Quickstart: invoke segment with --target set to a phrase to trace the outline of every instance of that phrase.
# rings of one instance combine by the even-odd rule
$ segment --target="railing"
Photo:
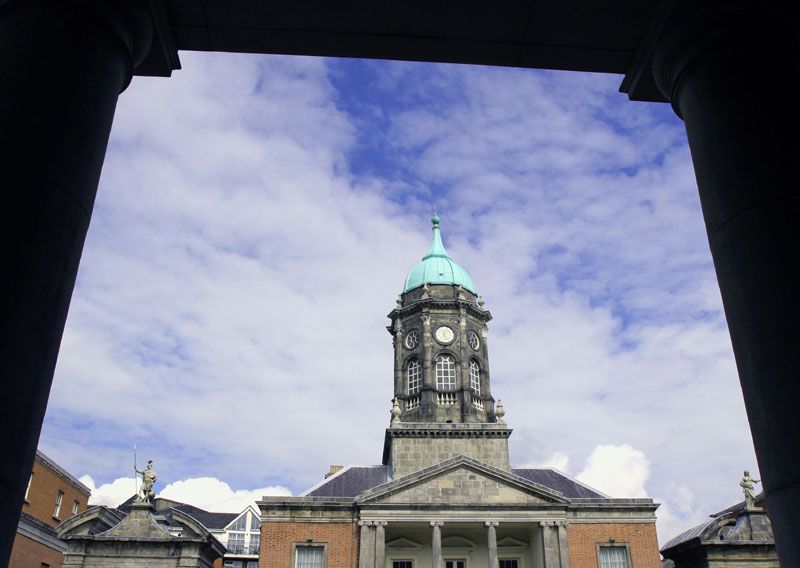
[[[472,404],[477,408],[481,410],[485,410],[484,403],[478,396],[474,395],[472,395]]]
[[[448,406],[457,404],[457,393],[449,392],[438,392],[437,395],[437,404],[440,406]]]
[[[421,399],[420,395],[415,395],[406,399],[405,404],[405,410],[411,410],[418,407],[420,405]]]

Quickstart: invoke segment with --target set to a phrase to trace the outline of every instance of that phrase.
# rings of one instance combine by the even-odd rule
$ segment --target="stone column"
[[[375,568],[385,568],[386,561],[385,556],[385,528],[387,525],[387,521],[374,521],[375,531]]]
[[[499,564],[496,534],[496,527],[498,526],[498,522],[486,521],[485,525],[487,529],[488,565],[488,568],[499,568]]]
[[[548,522],[540,522],[542,535],[543,563],[544,568],[559,568],[560,562],[560,557],[558,549],[558,542],[554,522],[550,521]]]
[[[800,197],[797,186],[800,175],[797,140],[800,123],[795,91],[787,85],[800,74],[796,20],[778,6],[767,8],[748,3],[732,3],[736,10],[714,2],[712,11],[705,12],[693,2],[678,1],[653,57],[653,72],[659,88],[685,122],[710,246],[725,311],[781,566],[800,566],[800,541],[797,537],[796,520],[800,504],[800,412],[796,411],[800,392],[798,373],[800,366],[800,265],[798,261]]]
[[[560,563],[560,568],[570,568],[569,552],[568,547],[568,541],[566,528],[567,524],[566,521],[556,522],[557,535]]]
[[[360,530],[359,563],[359,568],[374,568],[375,560],[375,533],[372,529],[373,522],[367,521],[359,521]]]
[[[82,249],[92,210],[118,96],[131,81],[133,69],[144,59],[152,44],[153,26],[147,2],[104,0],[0,0],[0,217],[0,313],[4,314],[0,342],[0,431],[7,432],[0,445],[0,566],[8,562],[26,486],[30,474]]]
[[[441,530],[442,522],[435,521],[431,521],[429,525],[433,528],[432,533],[432,568],[442,568],[443,564],[441,540]]]

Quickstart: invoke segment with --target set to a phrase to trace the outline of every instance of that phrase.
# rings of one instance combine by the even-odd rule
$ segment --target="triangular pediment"
[[[537,484],[485,463],[462,455],[442,462],[436,465],[382,485],[361,494],[358,499],[359,504],[435,504],[492,505],[536,505],[552,503],[563,504],[569,502],[561,493]]]

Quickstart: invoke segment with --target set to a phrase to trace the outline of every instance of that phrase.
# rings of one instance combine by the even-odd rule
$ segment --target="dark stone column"
[[[0,342],[0,431],[5,432],[0,448],[0,566],[7,564],[42,424],[69,303],[90,218],[118,95],[130,82],[133,69],[149,47],[152,30],[146,12],[138,12],[138,2],[43,0],[0,1],[0,223],[0,313],[4,314]]]
[[[655,77],[661,90],[685,122],[711,250],[727,319],[781,565],[800,566],[800,541],[797,537],[796,519],[800,504],[800,380],[797,373],[800,368],[800,197],[799,116],[795,90],[789,86],[799,76],[797,18],[766,6],[758,10],[747,8],[720,10],[701,19],[696,4],[678,6],[654,56]]]

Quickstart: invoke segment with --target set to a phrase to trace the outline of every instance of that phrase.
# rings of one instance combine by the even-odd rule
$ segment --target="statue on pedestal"
[[[152,488],[157,478],[156,472],[152,470],[152,460],[148,460],[148,464],[145,470],[140,470],[134,465],[135,472],[142,474],[142,484],[140,490],[140,494],[137,498],[137,502],[144,503],[150,503],[155,496],[155,493]]]

